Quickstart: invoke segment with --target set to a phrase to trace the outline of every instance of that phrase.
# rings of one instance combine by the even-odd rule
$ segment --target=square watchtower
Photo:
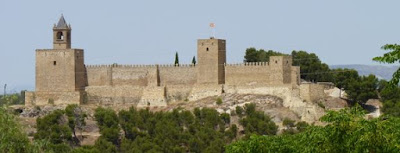
[[[198,50],[197,51],[198,62],[197,75],[197,83],[202,84],[224,84],[225,82],[225,74],[224,65],[226,62],[226,41],[222,39],[216,39],[212,37],[209,39],[199,39],[197,45]]]

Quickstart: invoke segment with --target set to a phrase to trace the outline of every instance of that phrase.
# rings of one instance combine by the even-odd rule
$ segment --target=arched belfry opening
[[[64,37],[63,32],[57,32],[57,40],[64,40]]]
[[[54,49],[70,49],[71,47],[71,29],[70,25],[67,24],[63,16],[64,15],[62,15],[57,24],[54,25],[53,31],[54,35],[53,46]]]

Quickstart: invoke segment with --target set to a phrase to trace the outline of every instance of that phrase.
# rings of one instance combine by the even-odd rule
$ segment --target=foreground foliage
[[[398,139],[400,136],[400,118],[380,118],[369,120],[364,119],[364,113],[361,107],[356,107],[349,109],[344,109],[338,112],[330,111],[329,113],[320,119],[329,124],[325,127],[315,126],[310,126],[303,132],[292,135],[268,136],[263,136],[255,135],[251,136],[249,140],[241,140],[227,146],[227,152],[238,153],[263,152],[324,152],[331,153],[354,152],[400,152],[400,140]]]
[[[390,64],[399,63],[400,61],[400,45],[396,44],[387,44],[383,46],[382,45],[382,49],[388,51],[389,51],[382,56],[374,57],[373,60],[381,63],[385,63]],[[389,82],[390,86],[395,87],[397,87],[399,83],[400,77],[400,68],[395,72],[394,73],[392,78]]]
[[[0,152],[16,152],[14,153],[21,152],[25,152],[30,151],[30,146],[28,138],[21,128],[15,120],[14,116],[10,114],[2,107],[0,107]]]

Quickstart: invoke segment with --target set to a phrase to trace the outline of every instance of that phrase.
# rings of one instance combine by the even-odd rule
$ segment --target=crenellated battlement
[[[177,65],[173,64],[161,64],[157,66],[162,67],[178,67],[176,68],[183,67],[194,67],[197,65],[191,64],[181,64]]]
[[[269,66],[269,62],[244,62],[246,63],[241,63],[227,64],[226,63],[223,65],[228,66]]]
[[[194,67],[197,65],[191,64],[181,64],[177,65],[171,64],[164,64],[146,65],[132,65],[110,64],[101,64],[97,65],[85,65],[86,68],[108,68],[112,67],[119,68],[135,68],[139,67],[142,68],[146,68],[163,67],[173,67],[177,68],[184,67]]]
[[[104,65],[100,64],[101,65],[84,65],[88,68],[102,68],[100,67],[108,68],[113,67],[118,68],[122,68],[137,67],[148,67],[150,68],[158,66],[156,65],[127,65],[113,64],[109,64],[105,65],[104,63]]]

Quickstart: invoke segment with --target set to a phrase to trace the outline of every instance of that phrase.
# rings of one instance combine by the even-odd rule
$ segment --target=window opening
[[[209,51],[209,48],[207,46],[206,51]]]
[[[64,38],[63,33],[62,32],[58,32],[57,35],[57,39],[59,40],[63,40]]]
[[[53,65],[55,66],[57,64],[56,61],[53,61]]]

